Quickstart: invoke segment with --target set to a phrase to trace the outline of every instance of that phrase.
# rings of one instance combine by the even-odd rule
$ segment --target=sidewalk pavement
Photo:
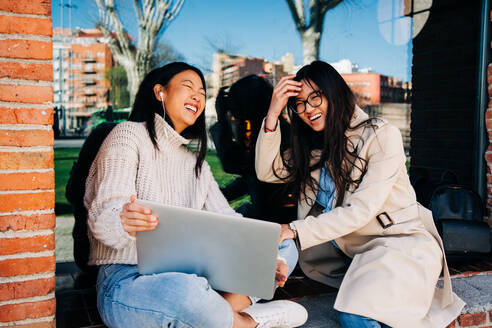
[[[54,146],[54,148],[81,148],[85,140],[86,139],[55,139]]]
[[[470,313],[483,313],[492,310],[492,273],[480,273],[474,276],[455,278],[452,279],[453,289],[455,293],[467,303],[461,314]],[[330,293],[309,297],[303,297],[298,302],[306,307],[309,314],[309,318],[307,323],[302,327],[309,328],[339,328],[340,326],[337,321],[337,315],[333,307],[337,293]]]

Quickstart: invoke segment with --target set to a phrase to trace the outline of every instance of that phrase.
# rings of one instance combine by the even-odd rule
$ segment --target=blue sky
[[[275,61],[279,59],[287,52],[293,52],[296,64],[302,64],[302,44],[285,0],[274,0],[270,1],[260,0],[186,0],[179,15],[162,34],[163,38],[185,57],[190,64],[201,66],[211,62],[212,50],[207,44],[207,39],[221,43],[228,42],[235,46],[236,52]],[[411,80],[411,42],[403,45],[394,45],[387,42],[381,33],[378,21],[378,6],[384,10],[391,4],[403,0],[347,0],[326,14],[320,49],[320,59],[331,62],[346,58],[362,67],[370,67],[376,72],[406,80]],[[72,0],[72,27],[94,28],[97,18],[95,0]],[[133,37],[137,35],[132,2],[127,0],[115,0],[120,7],[123,19],[128,25],[127,30]],[[60,1],[68,5],[68,0],[52,0],[52,14],[54,27],[61,26],[60,11]],[[64,9],[64,27],[68,27],[68,8]]]

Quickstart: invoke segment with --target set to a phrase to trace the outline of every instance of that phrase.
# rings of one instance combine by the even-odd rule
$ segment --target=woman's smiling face
[[[194,124],[197,119],[202,113],[205,107],[206,95],[200,76],[195,72],[191,70],[187,70],[174,75],[165,88],[158,83],[154,87],[154,92],[157,99],[161,102],[161,91],[163,94],[163,100],[166,112],[165,115],[169,116],[173,124],[176,131],[180,133],[188,127]]]
[[[315,131],[319,132],[324,130],[325,125],[326,115],[328,108],[328,103],[327,99],[317,85],[312,81],[302,80],[302,89],[299,94],[295,99],[295,104],[302,106],[302,102],[305,107],[305,111],[297,115],[309,126]],[[319,103],[317,102],[322,102],[317,106],[311,106]]]

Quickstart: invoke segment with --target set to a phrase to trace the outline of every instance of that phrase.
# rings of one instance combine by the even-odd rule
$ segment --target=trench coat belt
[[[420,218],[425,228],[437,241],[443,253],[443,297],[441,301],[441,304],[443,308],[453,303],[453,298],[451,280],[446,258],[445,256],[443,243],[432,218],[432,214],[428,215],[422,215],[419,208],[421,207],[425,210],[430,212],[417,202],[405,208],[391,212],[383,212],[376,217],[384,229],[395,224],[401,223],[412,220],[418,217]]]
[[[383,228],[385,229],[395,224],[401,223],[415,219],[419,217],[419,203],[415,203],[402,209],[390,212],[383,212],[376,216],[377,219]]]

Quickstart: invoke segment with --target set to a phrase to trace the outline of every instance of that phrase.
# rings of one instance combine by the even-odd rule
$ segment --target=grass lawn
[[[55,178],[55,213],[58,215],[68,215],[72,214],[72,207],[68,202],[65,196],[65,188],[69,178],[70,172],[73,164],[77,159],[81,148],[54,148]]]
[[[77,160],[80,148],[55,148],[55,155],[55,211],[57,215],[72,215],[72,208],[65,196],[65,189],[73,163]],[[211,167],[212,172],[220,187],[222,187],[226,185],[236,177],[236,175],[227,174],[223,170],[215,151],[209,151],[206,158],[207,161]],[[237,207],[250,200],[248,195],[241,198],[230,203],[233,207]]]

